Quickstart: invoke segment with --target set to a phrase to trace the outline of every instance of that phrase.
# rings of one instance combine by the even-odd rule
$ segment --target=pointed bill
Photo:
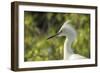
[[[61,33],[62,32],[60,32],[56,33],[56,34],[51,36],[47,38],[47,40],[52,38],[55,37]]]

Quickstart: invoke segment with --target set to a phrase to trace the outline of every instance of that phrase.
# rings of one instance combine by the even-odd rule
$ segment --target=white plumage
[[[71,47],[72,43],[75,39],[77,35],[77,34],[74,28],[72,28],[72,27],[69,23],[69,21],[66,21],[62,26],[57,34],[54,35],[48,38],[48,39],[53,37],[56,36],[60,36],[58,37],[62,36],[66,36],[66,38],[64,44],[64,60],[71,60],[80,59],[84,59],[87,58],[78,54],[76,54],[74,53],[72,48]]]
[[[71,54],[68,59],[70,60],[81,59],[85,59],[87,58],[78,54]]]

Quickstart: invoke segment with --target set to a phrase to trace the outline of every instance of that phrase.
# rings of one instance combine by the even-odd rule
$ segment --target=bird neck
[[[66,38],[66,39],[64,43],[64,60],[68,59],[71,54],[73,54],[73,50],[71,49],[71,45],[73,41],[74,40],[70,37]]]

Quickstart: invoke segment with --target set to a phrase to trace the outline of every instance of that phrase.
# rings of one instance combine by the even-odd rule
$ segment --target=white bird
[[[54,35],[48,38],[49,39],[56,36],[65,36],[66,38],[64,44],[64,60],[70,60],[81,59],[85,59],[87,58],[78,54],[76,54],[74,53],[72,48],[71,47],[72,43],[75,39],[77,35],[76,31],[75,30],[69,23],[69,21],[66,21],[62,26],[58,32],[59,33],[57,33]]]

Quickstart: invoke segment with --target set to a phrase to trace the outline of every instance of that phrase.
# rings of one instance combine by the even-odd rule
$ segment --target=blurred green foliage
[[[77,37],[75,41],[73,42],[72,47],[75,53],[77,53],[84,56],[88,58],[90,58],[90,15],[88,14],[71,13],[60,13],[44,12],[37,12],[25,11],[24,14],[24,26],[25,24],[24,29],[24,59],[26,61],[40,61],[57,60],[62,60],[63,58],[63,46],[65,38],[66,37],[59,37],[53,38],[49,40],[47,40],[48,36],[55,34],[60,28],[65,21],[69,20],[72,22],[70,22],[72,26],[76,29],[77,33]]]

